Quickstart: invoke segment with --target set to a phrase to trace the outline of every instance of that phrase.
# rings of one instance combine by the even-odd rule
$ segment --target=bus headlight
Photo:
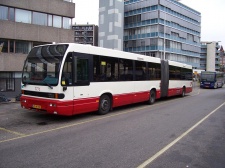
[[[50,103],[49,106],[52,107],[56,107],[56,104]]]
[[[27,102],[26,99],[22,99],[21,102],[26,103]]]

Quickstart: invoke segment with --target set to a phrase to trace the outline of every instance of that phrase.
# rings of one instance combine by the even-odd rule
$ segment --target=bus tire
[[[155,90],[151,90],[150,92],[149,101],[148,99],[148,104],[152,105],[153,104],[155,103],[156,98],[156,94]]]
[[[183,87],[181,97],[184,97],[186,93],[186,91],[185,87]]]
[[[107,114],[110,110],[111,108],[111,100],[109,96],[105,94],[101,96],[100,99],[99,103],[98,114],[103,115]]]

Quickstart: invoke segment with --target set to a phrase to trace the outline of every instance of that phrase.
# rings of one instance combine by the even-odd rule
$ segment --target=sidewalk
[[[8,102],[0,102],[0,104],[4,104],[13,103],[17,103],[18,102],[19,103],[21,101],[16,101],[16,99],[14,98],[9,98],[12,100]]]

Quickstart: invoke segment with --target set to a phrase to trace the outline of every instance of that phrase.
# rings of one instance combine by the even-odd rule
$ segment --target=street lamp
[[[167,16],[166,12],[166,8],[169,4],[170,6],[171,1],[169,0],[169,2],[165,5],[164,18],[164,41],[163,42],[164,44],[163,49],[164,47],[163,56],[163,60],[165,60],[165,59],[166,51],[165,53],[166,47],[166,42],[165,38],[166,32],[166,14]]]

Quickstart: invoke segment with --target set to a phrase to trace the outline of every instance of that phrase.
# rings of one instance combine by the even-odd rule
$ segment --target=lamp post
[[[163,60],[165,60],[165,46],[166,48],[165,41],[165,33],[166,29],[165,26],[166,28],[165,21],[166,17],[166,13],[165,12],[164,21],[164,34],[163,47]]]
[[[163,60],[165,60],[166,53],[165,49],[166,51],[166,42],[165,38],[166,34],[166,14],[167,16],[166,12],[166,8],[169,4],[170,6],[171,1],[169,0],[169,2],[165,5],[164,18],[164,34],[163,47]]]

